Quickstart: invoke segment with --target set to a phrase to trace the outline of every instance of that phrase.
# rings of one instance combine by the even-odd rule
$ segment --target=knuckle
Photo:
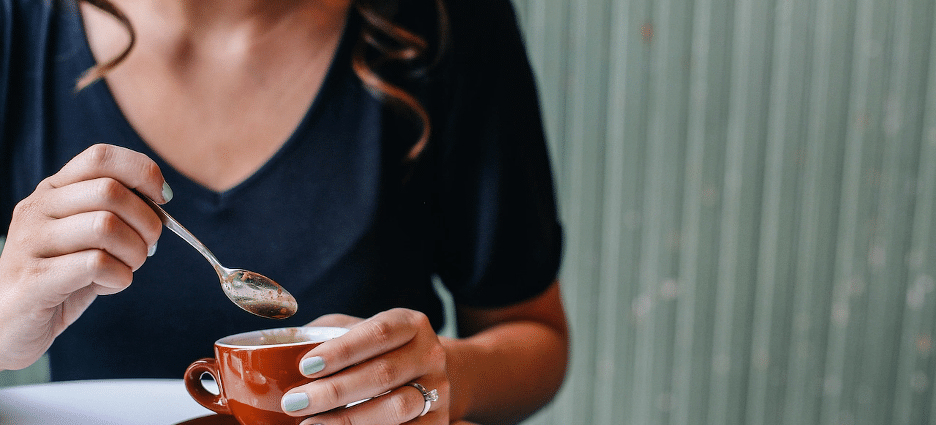
[[[36,198],[30,196],[22,200],[15,205],[12,213],[13,219],[24,219],[38,214],[41,211],[40,204]]]
[[[86,160],[89,166],[95,169],[101,169],[107,166],[108,163],[112,154],[112,147],[105,144],[95,144],[86,149],[85,154]]]
[[[434,344],[427,352],[427,363],[433,365],[440,365],[444,369],[446,368],[447,358],[447,353],[444,347],[439,344]]]
[[[24,274],[29,277],[30,280],[36,280],[41,279],[43,275],[49,271],[45,265],[43,261],[37,258],[31,258],[24,264]]]
[[[430,320],[427,315],[421,312],[410,310],[410,323],[419,329],[431,329],[432,327]]]
[[[427,315],[415,310],[399,308],[395,311],[402,317],[403,323],[412,329],[417,329],[426,326],[432,327]]]
[[[397,367],[391,362],[387,360],[375,360],[373,376],[377,384],[382,388],[391,388],[395,382],[398,374]]]
[[[376,346],[381,347],[388,347],[392,341],[393,331],[392,325],[385,321],[381,320],[373,320],[370,325],[370,333]]]
[[[86,265],[87,270],[91,272],[92,275],[95,275],[107,268],[110,262],[109,254],[102,250],[90,250],[87,256]]]
[[[107,160],[111,153],[111,146],[103,143],[97,143],[87,148],[86,152],[88,159],[94,163],[101,163]]]
[[[321,383],[324,391],[324,398],[326,403],[331,406],[338,406],[341,402],[343,398],[345,390],[334,380],[328,380]]]
[[[115,232],[118,228],[120,224],[120,220],[118,216],[108,211],[99,211],[94,213],[91,225],[91,228],[94,233],[100,236],[109,235]]]
[[[411,391],[402,391],[390,395],[387,401],[388,416],[401,422],[405,422],[413,417],[417,407],[416,397],[412,396]],[[421,398],[418,402],[422,402]]]
[[[110,204],[112,204],[126,194],[126,191],[123,185],[114,179],[106,178],[96,180],[94,187],[93,198],[103,200]]]

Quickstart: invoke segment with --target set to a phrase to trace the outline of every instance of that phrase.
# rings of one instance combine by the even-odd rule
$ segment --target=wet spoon
[[[196,238],[157,204],[141,193],[136,193],[156,212],[164,225],[200,252],[211,264],[219,276],[221,283],[222,290],[232,302],[247,312],[263,317],[275,319],[285,319],[295,314],[298,308],[297,301],[288,291],[271,279],[257,273],[240,269],[230,269],[222,266],[216,257],[209,251],[207,247]]]

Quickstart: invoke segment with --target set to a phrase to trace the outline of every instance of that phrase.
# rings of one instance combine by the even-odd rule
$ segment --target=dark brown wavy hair
[[[438,61],[446,46],[448,33],[448,19],[443,0],[425,0],[434,1],[438,17],[436,45],[432,46],[424,37],[395,23],[393,17],[400,0],[352,0],[352,10],[361,17],[361,26],[352,54],[352,69],[364,85],[383,102],[414,118],[421,127],[421,134],[406,154],[405,161],[411,162],[418,158],[428,142],[431,132],[430,118],[425,108],[414,95],[402,88],[402,82],[391,82],[384,70],[395,70],[394,75],[403,74],[403,78],[419,76]],[[127,58],[136,43],[136,34],[128,17],[109,0],[77,0],[85,2],[114,17],[129,33],[129,42],[122,52],[104,62],[99,63],[85,71],[76,83],[76,89],[80,90],[101,79]],[[426,57],[430,50],[434,50],[433,58]]]

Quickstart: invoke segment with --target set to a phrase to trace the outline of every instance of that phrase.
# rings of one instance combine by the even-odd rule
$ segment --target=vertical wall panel
[[[797,234],[791,231],[801,216],[796,208],[797,186],[801,179],[805,163],[804,129],[805,77],[808,67],[809,32],[802,29],[811,27],[804,22],[812,14],[795,12],[811,7],[809,2],[800,0],[783,0],[777,2],[771,18],[775,29],[772,40],[771,79],[769,85],[769,110],[764,163],[764,183],[761,195],[762,214],[760,219],[757,272],[751,348],[751,358],[747,406],[745,420],[746,424],[778,424],[784,422],[783,407],[786,396],[786,380],[782,378],[788,374],[791,360],[784,352],[791,346],[791,323],[783,319],[789,316],[794,307],[793,264]]]
[[[734,17],[735,21],[732,44],[729,93],[730,97],[725,165],[723,172],[722,203],[715,308],[711,389],[707,419],[710,424],[740,425],[745,423],[748,398],[746,387],[750,365],[751,318],[756,270],[757,242],[752,236],[757,234],[760,211],[759,207],[762,178],[760,171],[763,167],[762,152],[765,141],[771,49],[770,42],[773,30],[770,17],[771,7],[765,2],[754,0],[739,0],[735,2]]]
[[[672,424],[689,425],[696,424],[706,416],[712,350],[711,341],[713,334],[710,324],[714,316],[714,303],[717,285],[716,274],[719,218],[718,207],[725,151],[721,141],[725,140],[729,81],[728,74],[731,26],[730,16],[731,2],[722,0],[704,0],[696,2],[693,8],[691,48],[689,66],[689,78],[685,165],[681,227],[679,234],[679,267],[676,306],[676,326],[673,368]]]
[[[667,423],[672,407],[672,384],[675,302],[678,293],[677,268],[683,173],[683,160],[685,148],[687,93],[692,6],[671,0],[653,1],[649,20],[641,26],[650,51],[649,95],[646,99],[648,125],[643,197],[638,274],[637,308],[633,311],[636,330],[633,393],[633,405],[627,415],[634,423]]]
[[[905,425],[931,422],[933,389],[934,365],[932,354],[933,333],[936,322],[936,302],[934,296],[936,269],[936,240],[933,236],[936,231],[936,211],[933,206],[936,201],[936,131],[936,91],[936,63],[931,53],[936,34],[931,24],[928,29],[930,43],[924,107],[923,124],[921,128],[919,166],[916,181],[916,195],[911,232],[911,244],[908,259],[909,272],[907,278],[906,305],[903,319],[898,368],[892,424]],[[935,10],[931,7],[929,15],[931,20]],[[921,39],[925,39],[925,33],[920,33]]]
[[[602,244],[597,312],[597,343],[594,348],[595,362],[595,380],[593,394],[593,423],[611,423],[632,410],[635,392],[633,386],[635,371],[631,365],[635,356],[635,344],[633,316],[629,314],[638,287],[620,284],[625,280],[636,281],[640,251],[634,241],[640,241],[640,213],[641,185],[623,183],[642,181],[645,145],[638,140],[645,140],[646,122],[642,117],[645,112],[646,86],[643,82],[649,77],[648,65],[649,47],[639,28],[646,22],[649,12],[649,2],[611,1],[609,10],[608,81],[606,152],[603,162],[606,182],[603,193],[602,224]],[[589,355],[588,348],[583,347],[579,355]],[[566,418],[574,423],[576,418]]]
[[[886,25],[875,17],[887,16],[884,10],[875,10],[875,6],[883,3],[872,1],[858,1],[856,8],[851,77],[843,171],[835,268],[834,273],[830,328],[823,386],[824,394],[821,410],[820,423],[857,423],[856,394],[865,392],[859,385],[858,374],[861,370],[862,351],[860,347],[862,337],[863,319],[867,314],[867,265],[871,255],[870,242],[873,224],[870,211],[875,197],[873,189],[880,176],[874,167],[877,148],[880,144],[879,121],[872,118],[879,115],[882,46]]]

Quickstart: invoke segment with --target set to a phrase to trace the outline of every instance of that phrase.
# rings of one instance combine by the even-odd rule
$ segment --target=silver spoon
[[[164,225],[200,252],[211,264],[219,276],[221,283],[222,290],[232,302],[247,312],[263,317],[275,319],[285,319],[295,314],[298,308],[297,301],[288,291],[271,279],[257,273],[240,269],[229,269],[221,265],[217,258],[209,251],[207,247],[196,238],[157,204],[143,194],[136,192],[156,213]]]

